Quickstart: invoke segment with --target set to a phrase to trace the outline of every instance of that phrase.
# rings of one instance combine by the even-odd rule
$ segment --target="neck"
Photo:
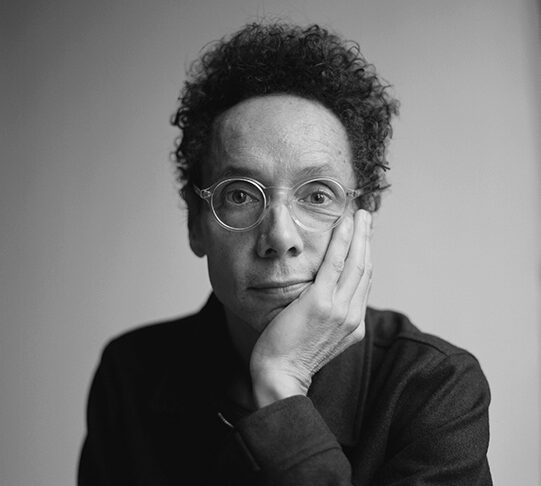
[[[246,409],[253,410],[257,409],[253,398],[252,387],[250,375],[250,360],[253,348],[260,334],[247,323],[226,309],[225,310],[227,327],[233,346],[240,358],[243,369],[234,376],[228,388],[228,395],[232,400]]]
[[[256,342],[259,337],[259,333],[246,322],[241,319],[226,308],[225,307],[225,312],[227,324],[227,328],[233,345],[240,357],[248,372],[249,369],[251,354]]]

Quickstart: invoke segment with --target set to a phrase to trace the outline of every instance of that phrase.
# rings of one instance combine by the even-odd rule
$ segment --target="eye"
[[[297,202],[307,206],[324,206],[333,203],[337,198],[336,192],[329,185],[319,182],[312,182],[303,185],[296,191],[296,198]]]
[[[331,200],[330,196],[326,193],[322,191],[314,191],[307,195],[306,199],[305,197],[305,202],[310,203],[308,204],[322,205],[329,202]]]
[[[226,192],[226,201],[235,205],[243,205],[258,201],[256,197],[246,191],[239,189],[233,189]]]

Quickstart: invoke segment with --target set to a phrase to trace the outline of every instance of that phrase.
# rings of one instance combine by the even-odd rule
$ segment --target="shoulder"
[[[452,387],[458,392],[476,395],[488,403],[490,399],[489,386],[478,359],[469,351],[442,338],[422,331],[410,321],[408,317],[402,313],[389,310],[378,310],[371,308],[367,314],[367,338],[370,343],[371,356],[372,379],[376,381],[382,379],[393,385],[395,391],[407,397],[423,395],[422,390],[432,394],[441,387]]]
[[[426,354],[436,358],[444,358],[455,355],[468,355],[473,356],[469,351],[441,337],[423,331],[411,322],[405,314],[393,310],[368,308],[366,319],[367,334],[374,348],[383,351],[413,350],[417,353]]]
[[[137,369],[160,367],[169,362],[174,358],[186,353],[191,349],[190,343],[194,343],[192,338],[200,318],[199,312],[187,315],[140,325],[111,338],[104,347],[102,355],[102,363],[117,367]]]
[[[119,367],[125,370],[135,370],[152,372],[172,364],[177,366],[184,362],[188,363],[197,356],[200,351],[201,342],[205,341],[207,334],[214,334],[208,330],[210,325],[213,331],[224,326],[219,325],[223,320],[223,311],[215,296],[211,293],[207,300],[197,312],[138,326],[111,338],[104,347],[101,360],[102,367],[107,366]]]
[[[478,360],[471,352],[441,337],[421,331],[405,314],[390,310],[379,310],[370,308],[366,315],[367,337],[370,344],[372,356],[372,367],[374,376],[383,374],[388,377],[392,376],[399,380],[401,385],[415,388],[419,386],[427,386],[429,382],[435,384],[446,382],[460,382],[466,386],[482,390],[484,394],[489,395],[489,387]]]
[[[371,309],[367,317],[367,335],[371,357],[370,362],[370,380],[372,392],[379,396],[376,401],[383,396],[389,407],[393,409],[395,420],[412,424],[421,419],[420,430],[428,424],[440,424],[455,417],[464,416],[476,410],[479,416],[485,416],[491,399],[489,384],[478,360],[471,352],[442,338],[422,331],[412,323],[405,315],[398,312]]]

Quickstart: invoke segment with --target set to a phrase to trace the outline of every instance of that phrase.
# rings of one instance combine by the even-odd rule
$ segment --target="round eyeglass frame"
[[[369,184],[353,189],[345,188],[342,183],[333,178],[325,177],[317,177],[302,181],[294,186],[290,187],[282,186],[266,186],[254,179],[247,177],[229,177],[231,178],[220,179],[207,188],[201,189],[193,183],[192,185],[195,193],[209,204],[214,217],[219,224],[226,229],[233,232],[243,232],[251,230],[260,224],[265,216],[270,203],[271,198],[266,196],[266,190],[273,189],[288,190],[287,206],[290,216],[297,225],[307,231],[314,232],[324,232],[329,231],[338,225],[345,215],[346,209],[349,203],[363,194],[363,189]],[[337,185],[343,191],[346,198],[342,215],[328,228],[321,230],[307,226],[300,221],[291,205],[291,199],[300,186],[316,181],[330,181]],[[239,228],[233,227],[227,224],[220,219],[215,210],[212,200],[214,193],[219,186],[233,181],[241,181],[250,183],[256,186],[260,191],[263,196],[263,208],[260,215],[255,222],[244,228]]]

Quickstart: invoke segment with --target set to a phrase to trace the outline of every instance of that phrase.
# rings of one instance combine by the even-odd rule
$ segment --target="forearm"
[[[271,484],[275,486],[331,485],[342,486],[351,485],[351,467],[338,442],[308,398],[300,395],[296,395],[276,402],[242,419],[236,424],[236,428],[252,459],[260,470],[260,474],[264,479],[264,484]]]

